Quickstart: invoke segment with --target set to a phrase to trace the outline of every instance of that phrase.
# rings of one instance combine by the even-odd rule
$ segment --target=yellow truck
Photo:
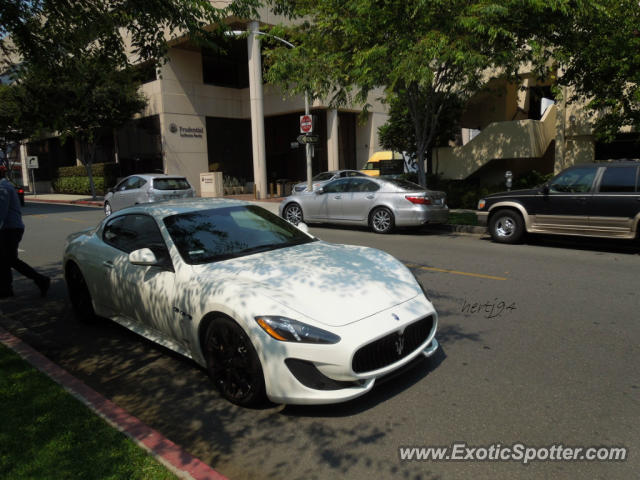
[[[405,163],[403,155],[399,152],[385,151],[380,151],[374,153],[368,160],[364,167],[360,171],[366,175],[375,177],[383,175],[395,175],[405,173]]]

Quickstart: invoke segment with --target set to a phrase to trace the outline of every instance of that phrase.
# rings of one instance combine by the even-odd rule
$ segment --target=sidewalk
[[[93,199],[89,196],[82,195],[60,194],[43,194],[31,195],[27,194],[25,197],[25,202],[59,203],[64,204],[81,205],[97,207],[103,207],[104,197],[100,196]],[[477,234],[481,235],[486,233],[486,227],[467,225],[458,225],[447,224],[443,225],[428,225],[425,227],[436,231],[454,233],[464,233]],[[277,197],[260,200],[255,200],[251,194],[235,195],[222,197],[228,199],[236,199],[250,202],[260,206],[278,215],[278,208],[280,203],[284,197]],[[475,210],[454,209],[450,209],[450,213],[475,213]]]

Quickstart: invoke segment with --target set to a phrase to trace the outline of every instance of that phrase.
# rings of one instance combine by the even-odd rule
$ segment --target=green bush
[[[447,203],[450,208],[469,209],[476,209],[478,200],[483,197],[492,193],[502,192],[507,190],[506,185],[502,183],[491,185],[483,184],[479,179],[453,180],[444,180],[434,176],[428,179],[428,185],[430,189],[445,191],[447,195]],[[533,188],[546,182],[552,177],[552,174],[542,174],[534,170],[514,179],[512,189],[524,189]]]
[[[54,180],[52,183],[54,191],[58,193],[86,195],[90,195],[91,193],[88,176],[80,177],[70,177],[66,176]],[[105,191],[105,186],[104,177],[94,177],[94,181],[95,193],[99,195],[104,195]]]
[[[83,164],[79,166],[59,167],[57,170],[52,184],[54,191],[58,193],[77,194],[83,195],[91,193],[86,168]],[[118,175],[119,165],[114,163],[98,163],[92,165],[92,173],[94,181],[95,192],[99,195],[104,195],[109,187],[115,185]]]

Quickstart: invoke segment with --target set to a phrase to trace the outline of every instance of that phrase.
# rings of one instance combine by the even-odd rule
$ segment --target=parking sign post
[[[38,156],[27,156],[26,161],[27,167],[31,174],[32,179],[33,193],[35,197],[37,194],[36,190],[35,175],[35,169],[39,168],[38,160]]]

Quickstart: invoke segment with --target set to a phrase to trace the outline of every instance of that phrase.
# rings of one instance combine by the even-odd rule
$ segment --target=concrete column
[[[259,34],[254,33],[259,31],[259,23],[256,21],[252,21],[249,26],[250,33],[248,37],[248,61],[252,139],[254,179],[258,199],[263,199],[267,197],[266,155],[265,150],[264,123],[263,96],[263,84],[262,77]]]
[[[26,162],[27,154],[27,146],[26,142],[21,142],[19,148],[19,156],[21,165],[22,179],[23,185],[28,186],[31,192],[33,192],[33,186],[31,186],[29,171],[27,167],[27,160]]]
[[[340,168],[339,163],[339,146],[338,111],[335,109],[330,109],[327,113],[327,148],[328,170],[337,170]]]

